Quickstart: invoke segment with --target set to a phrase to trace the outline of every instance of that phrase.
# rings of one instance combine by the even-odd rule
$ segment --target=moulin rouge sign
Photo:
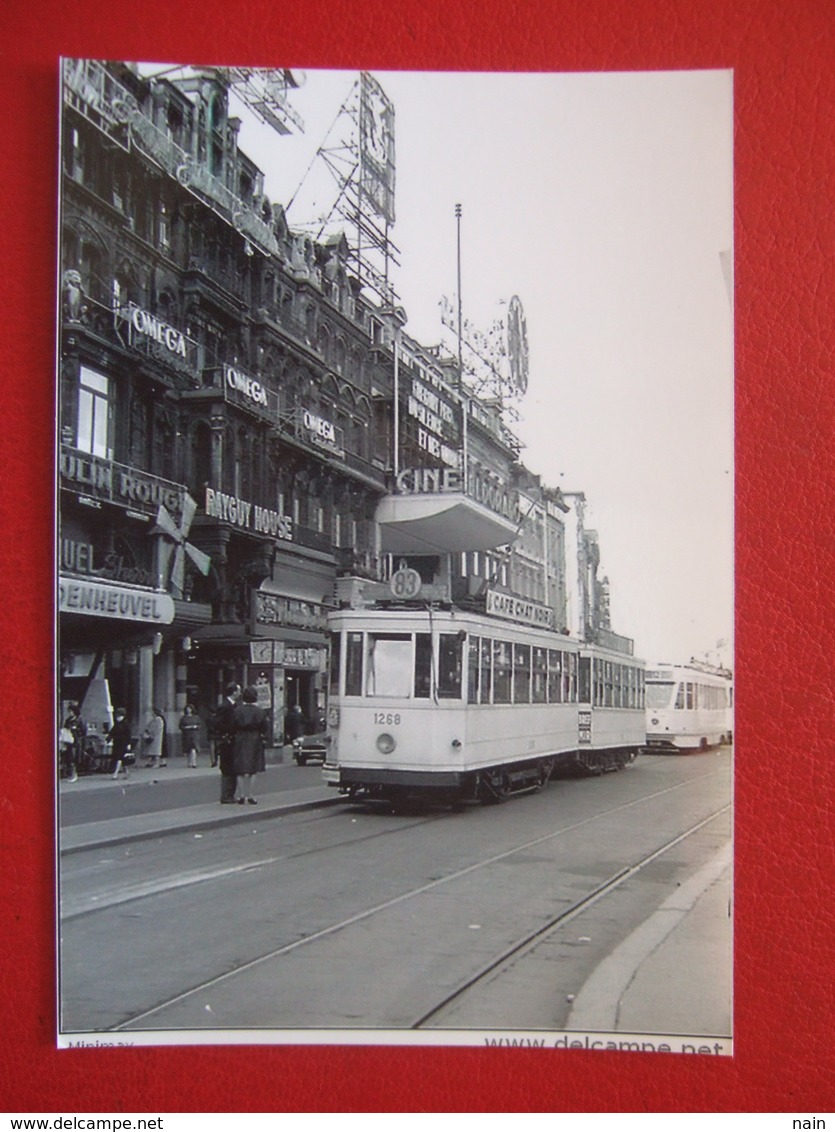
[[[161,504],[173,515],[181,515],[183,507],[184,487],[162,480],[147,473],[72,449],[62,445],[59,460],[59,471],[63,487],[77,491],[88,501],[98,507],[104,502],[152,515]]]

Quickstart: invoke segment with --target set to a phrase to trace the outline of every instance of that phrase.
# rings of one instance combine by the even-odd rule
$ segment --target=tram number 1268
[[[399,713],[374,712],[374,725],[394,726],[401,724],[401,717]]]

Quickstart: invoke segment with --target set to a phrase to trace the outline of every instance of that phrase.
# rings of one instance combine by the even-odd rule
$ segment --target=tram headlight
[[[382,733],[377,737],[376,744],[377,748],[381,753],[386,755],[392,753],[396,747],[396,741],[392,735],[388,733]]]
[[[659,723],[659,719],[657,718],[652,718],[650,722],[653,726],[657,726]]]

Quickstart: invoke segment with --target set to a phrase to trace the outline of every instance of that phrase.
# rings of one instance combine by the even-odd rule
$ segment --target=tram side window
[[[479,704],[480,688],[480,663],[481,641],[479,637],[469,636],[468,660],[467,699],[468,704]]]
[[[531,656],[531,646],[522,644],[514,644],[513,702],[519,704],[530,702]]]
[[[686,687],[686,706],[688,710],[692,710],[694,707],[694,686],[692,682],[687,682]]]
[[[412,639],[410,634],[369,634],[366,679],[366,695],[373,697],[396,698],[409,698],[412,687]]]
[[[415,698],[430,698],[431,694],[432,660],[432,639],[430,633],[416,633],[415,638],[415,659],[414,692]]]
[[[557,650],[548,650],[548,703],[563,703],[563,668],[562,661],[563,655]]]
[[[548,679],[547,664],[548,651],[544,648],[534,647],[532,653],[532,677],[531,698],[533,703],[547,703],[547,683]]]
[[[592,670],[593,697],[592,701],[594,706],[603,706],[604,702],[604,666],[603,662],[595,658],[591,658]]]
[[[676,709],[683,710],[685,706],[685,697],[684,684],[680,682],[677,688],[675,706]]]
[[[577,678],[578,658],[574,654],[562,652],[562,658],[563,678],[562,682],[563,690],[563,702],[568,703],[573,703],[577,702]]]
[[[449,634],[441,633],[439,637],[439,668],[438,691],[439,698],[450,699],[460,699],[462,691],[463,638],[457,634]]]
[[[480,702],[487,705],[491,702],[493,642],[491,638],[482,638],[481,642],[480,685]]]
[[[507,704],[511,702],[512,660],[511,645],[507,642],[496,640],[494,644],[493,657],[493,702],[497,704]]]
[[[339,633],[334,632],[330,634],[329,690],[329,696],[336,697],[339,693],[341,648],[341,637]]]
[[[581,657],[579,659],[579,686],[578,690],[579,702],[584,703],[591,703],[592,682],[592,662],[590,657]]]
[[[362,690],[363,633],[349,632],[346,636],[346,653],[345,696],[361,696]]]

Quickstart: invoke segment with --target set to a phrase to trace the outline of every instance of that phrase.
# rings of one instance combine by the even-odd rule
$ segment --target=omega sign
[[[263,385],[247,375],[227,365],[225,369],[225,379],[228,387],[242,394],[254,403],[267,409],[267,394]]]
[[[336,436],[334,426],[331,422],[313,413],[306,409],[303,409],[303,419],[304,427],[315,434],[322,439],[332,444],[336,444]]]
[[[186,339],[182,332],[141,308],[131,306],[129,310],[128,317],[132,328],[138,333],[155,341],[174,355],[186,358]]]

